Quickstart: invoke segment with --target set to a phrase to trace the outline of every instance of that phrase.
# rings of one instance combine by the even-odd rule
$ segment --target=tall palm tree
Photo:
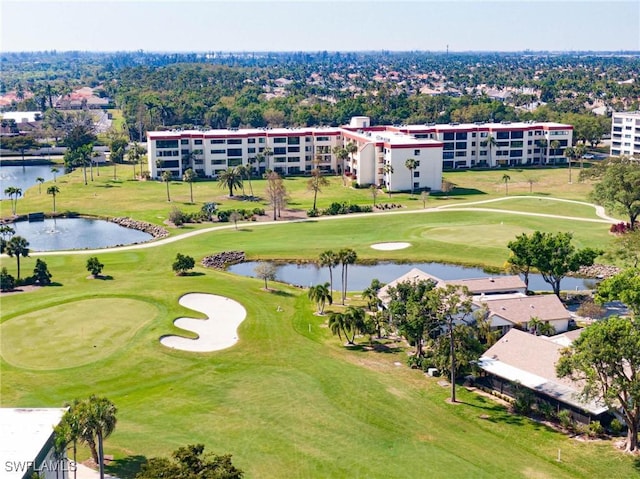
[[[317,168],[312,170],[311,174],[311,178],[307,181],[307,189],[313,192],[314,196],[312,209],[316,211],[317,194],[322,191],[322,187],[329,185],[329,181],[322,175],[322,171]]]
[[[358,147],[356,143],[354,142],[349,142],[345,147],[345,149],[349,155],[350,159],[351,166],[353,167],[354,158],[353,155],[358,151]]]
[[[56,178],[57,172],[58,174],[60,170],[56,167],[52,167],[51,170],[51,172],[53,175],[54,184],[57,180],[57,176]]]
[[[53,199],[53,213],[57,212],[56,211],[56,196],[59,192],[60,191],[58,187],[54,185],[53,185],[47,188],[47,194],[48,194],[52,195]]]
[[[580,173],[582,174],[584,167],[584,158],[583,158],[587,151],[587,149],[584,143],[580,144],[579,144],[574,147],[574,153],[576,158],[579,159],[580,163]]]
[[[36,180],[37,184],[38,182],[39,190],[39,194],[41,194],[41,187],[45,180],[43,177],[37,177]]]
[[[546,138],[543,138],[539,140],[538,139],[537,144],[541,151],[541,165],[547,164],[546,163],[546,161],[548,157],[548,152],[547,150],[549,142]]]
[[[136,178],[136,166],[142,155],[142,150],[138,143],[134,142],[133,146],[129,150],[127,153],[127,159],[132,163],[133,167],[133,175],[134,181]]]
[[[344,305],[346,299],[348,278],[348,265],[356,263],[357,257],[357,253],[352,249],[348,248],[344,248],[339,251],[337,255],[340,263],[342,266],[342,305]]]
[[[350,305],[346,309],[344,313],[348,325],[348,329],[352,334],[351,339],[347,338],[349,343],[350,344],[354,344],[356,334],[359,332],[364,332],[366,328],[365,322],[366,314],[365,310],[361,307],[358,307]]]
[[[386,185],[389,198],[391,198],[391,176],[394,172],[394,168],[393,167],[390,163],[386,163],[383,167],[383,172],[387,177]]]
[[[549,153],[550,155],[552,150],[553,151],[554,159],[554,163],[552,164],[555,164],[556,160],[555,161],[555,156],[557,156],[557,153],[556,153],[560,145],[559,141],[558,140],[554,140],[549,143],[550,153]]]
[[[247,173],[247,167],[241,164],[236,167],[235,168],[240,177],[242,181],[240,187],[242,190],[242,194],[243,198],[246,197],[244,183],[244,179]]]
[[[511,179],[509,175],[505,173],[502,177],[502,180],[505,184],[505,196],[508,196],[508,184]]]
[[[252,158],[248,158],[247,163],[246,169],[247,177],[249,184],[250,191],[252,200],[253,200],[254,195],[251,182],[253,170],[253,166],[257,161],[257,157],[250,157]]]
[[[494,147],[497,147],[497,142],[494,136],[490,134],[489,134],[483,142],[482,141],[483,146],[487,146],[489,151],[489,166],[493,168],[493,159],[492,152]]]
[[[572,181],[572,161],[575,155],[575,151],[573,147],[566,147],[564,151],[564,156],[567,158],[569,170],[569,182],[571,185]]]
[[[412,197],[414,192],[413,172],[417,166],[417,161],[413,158],[408,158],[405,162],[405,166],[410,172],[411,193]]]
[[[17,201],[20,196],[22,196],[22,189],[14,186],[10,186],[4,189],[4,194],[10,198],[11,206],[13,215],[16,215],[17,207]]]
[[[329,315],[328,324],[329,329],[334,335],[338,335],[341,340],[342,338],[342,334],[344,333],[346,338],[348,338],[347,333],[347,320],[344,314],[339,312],[333,312]]]
[[[236,168],[229,168],[221,172],[218,179],[221,188],[229,188],[229,197],[234,197],[233,193],[235,189],[242,186],[242,178],[239,172]]]
[[[193,192],[192,188],[193,182],[197,179],[197,175],[195,173],[192,168],[189,168],[184,172],[183,177],[183,181],[189,183],[190,191],[190,202],[193,203]]]
[[[11,257],[15,256],[17,261],[17,279],[20,279],[20,256],[29,257],[29,242],[24,238],[20,236],[14,236],[6,243],[5,252]]]
[[[345,160],[349,157],[349,153],[344,147],[340,145],[336,145],[332,150],[332,152],[336,159],[336,163],[340,160],[340,166],[341,172],[343,179],[343,185],[346,185],[345,178]]]
[[[330,289],[330,282],[325,283],[310,287],[308,293],[308,298],[315,302],[317,306],[317,313],[321,316],[324,312],[324,308],[326,303],[332,304],[332,295]]]
[[[166,183],[167,201],[170,202],[170,197],[169,184],[172,178],[172,173],[168,171],[164,171],[161,176],[162,180],[162,181]]]
[[[322,266],[327,266],[329,270],[330,280],[330,293],[333,294],[333,288],[332,283],[333,285],[332,274],[333,268],[339,264],[339,259],[337,254],[330,250],[326,250],[320,254],[319,259],[319,264],[322,268]]]

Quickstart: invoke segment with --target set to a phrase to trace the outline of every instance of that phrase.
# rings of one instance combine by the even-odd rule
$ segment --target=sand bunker
[[[159,342],[168,347],[193,352],[210,352],[229,348],[237,342],[237,329],[246,316],[246,310],[241,304],[229,298],[211,294],[197,293],[190,293],[181,297],[179,303],[187,308],[204,313],[209,317],[205,320],[184,317],[176,319],[173,323],[179,328],[194,332],[200,336],[196,339],[191,339],[178,336],[166,336],[161,338]]]
[[[387,243],[380,243],[371,245],[371,248],[378,250],[382,250],[387,251],[403,249],[407,248],[411,246],[411,244],[406,242],[391,242]]]

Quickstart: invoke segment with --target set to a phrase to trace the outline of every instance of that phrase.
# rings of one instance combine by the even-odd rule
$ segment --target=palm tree
[[[243,198],[246,197],[244,184],[243,181],[246,174],[246,167],[243,165],[239,165],[235,168],[241,179],[241,184],[240,186],[242,190],[242,194]]]
[[[223,171],[219,174],[219,178],[220,188],[229,188],[229,196],[233,197],[234,189],[238,188],[242,186],[242,179],[240,174],[236,168],[229,168]]]
[[[251,197],[253,201],[253,199],[254,195],[251,182],[253,170],[253,165],[256,163],[257,159],[256,157],[250,157],[252,158],[248,158],[247,163],[246,171],[250,189]]]
[[[273,156],[273,152],[271,148],[269,147],[265,147],[256,157],[259,163],[264,161],[265,163],[265,170],[269,170],[269,156]]]
[[[317,168],[312,170],[311,174],[311,178],[307,181],[307,189],[313,191],[314,195],[313,206],[312,208],[315,212],[316,208],[317,193],[322,191],[322,187],[329,185],[329,181],[322,175],[322,171]]]
[[[39,194],[41,194],[41,187],[45,180],[43,177],[37,177],[36,180],[37,184],[38,182],[39,190]]]
[[[134,181],[136,178],[136,166],[141,157],[142,150],[138,143],[134,142],[133,146],[129,150],[127,154],[127,159],[132,163],[133,167],[133,175]]]
[[[558,140],[554,140],[549,143],[550,152],[551,151],[555,152],[554,153],[554,163],[553,163],[555,166],[555,160],[556,152],[560,145],[559,141]]]
[[[379,191],[378,186],[371,184],[373,185],[370,185],[369,189],[372,196],[373,205],[374,209],[376,205],[376,201]]]
[[[413,158],[409,158],[405,161],[405,165],[407,169],[409,169],[410,173],[411,193],[412,197],[414,192],[413,172],[417,166],[417,161]]]
[[[349,154],[351,166],[353,167],[353,164],[354,160],[353,155],[358,151],[358,147],[356,143],[352,142],[348,142],[345,148],[345,149],[348,154]]]
[[[346,328],[347,330],[347,322],[346,318],[344,314],[339,312],[332,312],[329,317],[328,321],[328,325],[329,329],[334,335],[338,335],[341,340],[342,338],[342,333],[344,332],[346,338],[348,338]]]
[[[162,181],[166,183],[167,199],[168,202],[171,202],[170,198],[169,183],[171,181],[172,177],[172,173],[169,171],[164,171],[161,176],[162,180]]]
[[[545,138],[543,138],[539,140],[538,139],[537,143],[541,151],[541,165],[542,165],[546,164],[546,160],[548,156],[547,154],[548,140]]]
[[[325,305],[328,302],[331,306],[332,302],[332,295],[330,289],[330,283],[326,281],[326,283],[310,287],[308,293],[308,298],[315,302],[317,306],[317,312],[320,316],[323,314]]]
[[[56,196],[59,192],[60,191],[58,187],[54,185],[47,188],[47,194],[48,194],[52,195],[53,199],[53,213],[57,212],[56,211]]]
[[[564,155],[567,159],[569,168],[569,182],[571,185],[572,181],[572,160],[575,155],[575,151],[573,147],[566,147],[564,151]]]
[[[16,216],[17,206],[17,201],[20,196],[22,196],[22,188],[11,186],[4,189],[4,194],[10,198],[12,210],[12,214]]]
[[[349,153],[344,147],[340,145],[336,145],[332,150],[332,154],[333,153],[336,159],[336,164],[339,160],[341,163],[341,173],[343,177],[343,187],[346,183],[345,178],[345,160],[349,157]]]
[[[359,332],[363,332],[366,328],[365,321],[366,314],[365,310],[361,307],[352,306],[348,306],[346,309],[344,314],[346,322],[348,326],[348,331],[352,333],[351,339],[347,338],[349,343],[350,344],[354,344],[356,334]]]
[[[352,249],[348,248],[344,248],[339,251],[337,255],[339,261],[342,266],[342,305],[344,305],[346,299],[348,278],[348,265],[356,263],[357,256],[356,252]]]
[[[537,183],[538,181],[539,180],[533,177],[528,177],[526,181],[529,183],[530,189],[530,193],[532,193],[533,184]]]
[[[391,176],[394,172],[394,168],[393,167],[390,163],[386,163],[383,167],[383,172],[387,177],[386,185],[389,198],[391,198]]]
[[[333,268],[339,264],[339,259],[337,255],[332,250],[328,250],[321,253],[319,257],[319,264],[321,267],[326,265],[329,269],[330,281],[330,292],[332,295],[333,289],[332,282],[332,272]]]
[[[584,158],[583,158],[587,151],[586,147],[583,142],[583,144],[579,144],[574,147],[574,153],[576,158],[579,159],[580,163],[580,173],[582,174],[584,166]]]
[[[508,196],[508,184],[511,179],[509,175],[505,173],[502,177],[502,180],[505,184],[505,196]]]
[[[193,205],[193,192],[192,188],[193,182],[197,179],[197,175],[195,173],[192,168],[189,168],[184,172],[183,177],[183,181],[187,182],[189,183],[190,191],[190,201]]]
[[[53,174],[54,183],[56,182],[56,178],[57,172],[58,174],[60,170],[56,167],[52,167],[51,169],[51,173]]]
[[[13,236],[6,244],[5,250],[7,254],[11,257],[15,256],[17,261],[17,279],[20,279],[20,256],[29,257],[29,242],[24,238],[20,236]]]
[[[494,147],[497,147],[497,142],[494,136],[490,134],[486,137],[486,138],[482,143],[483,146],[487,146],[489,151],[489,165],[490,167],[495,166],[491,163],[493,163],[492,151]]]

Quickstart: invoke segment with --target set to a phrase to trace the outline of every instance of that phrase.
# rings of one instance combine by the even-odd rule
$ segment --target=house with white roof
[[[544,401],[554,406],[557,411],[564,409],[569,410],[574,420],[584,423],[596,420],[606,424],[611,419],[608,408],[603,404],[593,401],[586,401],[580,395],[583,384],[568,378],[559,378],[555,368],[563,349],[571,344],[573,340],[579,336],[580,330],[551,337],[539,336],[512,328],[481,356],[476,365],[484,372],[477,382],[507,396],[514,397],[516,385],[527,388],[534,393],[538,401]]]
[[[38,473],[41,479],[67,479],[71,476],[69,472],[72,467],[66,457],[66,453],[56,454],[54,447],[54,427],[59,424],[66,410],[65,408],[0,408],[0,476],[4,479],[31,479],[34,473]]]

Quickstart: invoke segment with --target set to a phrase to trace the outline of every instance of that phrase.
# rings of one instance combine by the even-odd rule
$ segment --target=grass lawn
[[[263,282],[197,266],[192,276],[176,277],[170,268],[177,251],[199,259],[217,251],[243,249],[250,257],[312,260],[326,248],[353,247],[361,259],[431,260],[501,267],[507,255],[506,245],[517,233],[535,231],[573,231],[577,245],[604,247],[610,239],[605,224],[488,212],[447,210],[390,215],[380,214],[274,225],[246,223],[235,229],[219,230],[153,248],[97,254],[110,281],[90,280],[85,267],[88,253],[43,256],[58,286],[1,296],[0,398],[3,407],[60,406],[71,399],[96,394],[110,398],[119,407],[117,431],[106,442],[106,453],[116,457],[109,470],[123,478],[131,477],[143,459],[166,454],[180,446],[202,441],[210,452],[234,454],[234,462],[250,477],[401,477],[484,478],[507,477],[560,478],[630,477],[638,473],[633,459],[615,450],[609,441],[584,443],[507,412],[491,400],[459,388],[460,405],[447,404],[448,390],[437,381],[405,366],[406,351],[391,344],[381,352],[367,351],[365,338],[357,348],[346,348],[327,331],[325,317],[315,316],[305,291],[271,282],[274,292],[262,291]],[[247,309],[247,318],[239,327],[239,342],[228,350],[203,354],[169,350],[158,342],[166,334],[192,335],[176,328],[172,321],[180,316],[203,317],[177,304],[179,297],[190,292],[212,293],[233,298]],[[125,215],[156,222],[168,212],[163,183],[125,181],[107,188],[104,168],[100,177],[103,186],[78,184],[78,171],[60,183],[59,205],[68,200],[68,209],[95,214]],[[369,202],[368,191],[343,188],[335,178],[320,206],[345,193],[353,201]],[[429,200],[429,206],[504,196],[499,192]],[[17,209],[30,212],[51,200],[30,190]],[[310,206],[302,178],[286,181],[301,208]],[[196,183],[199,203],[207,193],[232,205],[215,183]],[[375,251],[369,245],[381,241],[409,241],[413,247],[399,251]],[[188,201],[188,185],[171,184],[177,202]],[[422,210],[422,204],[406,195],[394,195],[393,200]],[[25,275],[34,268],[35,256],[20,260]],[[15,275],[16,259],[3,257],[0,263]],[[592,209],[577,207],[574,216],[594,217]],[[555,212],[560,206],[549,202],[534,209]],[[480,183],[469,174],[469,185]],[[105,195],[92,201],[93,192]],[[561,449],[563,462],[555,461]],[[525,200],[519,208],[531,208]]]

